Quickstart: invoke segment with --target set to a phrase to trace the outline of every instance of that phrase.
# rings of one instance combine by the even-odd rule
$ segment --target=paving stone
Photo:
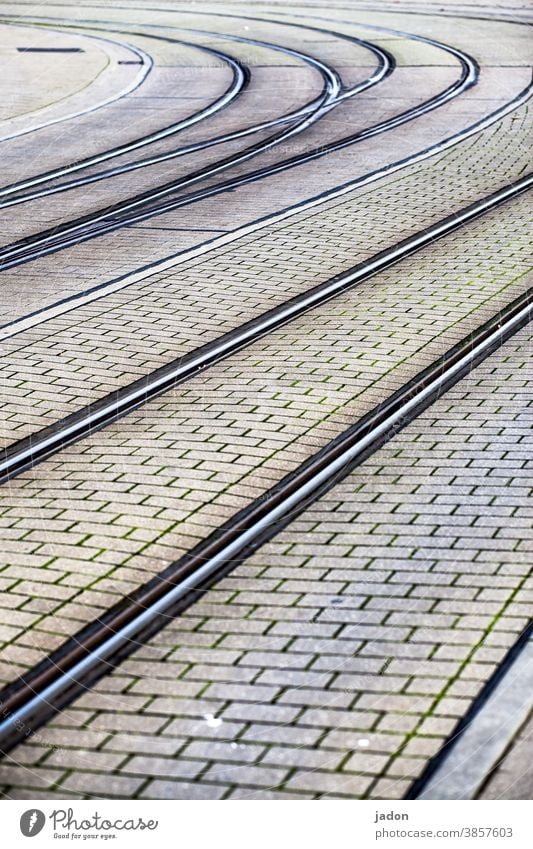
[[[15,763],[0,766],[2,793],[15,799],[64,792],[65,797],[204,799],[400,798],[426,766],[523,628],[528,602],[527,566],[531,543],[524,524],[528,477],[525,408],[532,377],[526,370],[529,335],[524,329],[218,584],[41,732],[43,736],[14,750]],[[6,625],[2,675],[22,672],[77,628],[161,569],[299,463],[526,287],[525,201],[517,200],[287,326],[12,482],[5,496],[6,543],[1,573]],[[451,151],[352,195],[331,201],[161,273],[13,337],[4,368],[4,386],[14,393],[4,409],[7,440],[124,383],[299,292],[518,176],[525,161],[521,143],[528,126],[524,107]],[[127,273],[133,254],[139,264],[181,237],[161,231],[152,241],[137,227],[25,266],[12,275],[19,304],[31,302],[27,281],[51,267],[58,292],[98,282],[103,251],[109,254],[107,273]],[[265,196],[255,186],[256,206],[245,188],[232,208],[237,219],[260,209]],[[436,29],[468,42],[469,25],[434,16]],[[482,110],[490,70],[475,94],[466,96],[460,109]],[[220,205],[189,206],[190,226],[207,210],[216,218]],[[301,169],[303,193],[314,173],[318,192],[324,169]],[[281,180],[264,183],[281,205],[288,197]],[[508,70],[502,78],[502,98],[523,73]],[[332,181],[349,161],[349,152],[332,159]],[[454,103],[442,114],[450,127],[459,121]],[[360,11],[365,20],[376,14],[402,20],[402,13]],[[438,125],[436,113],[421,133],[426,141]],[[412,125],[401,144],[414,144]],[[85,256],[79,277],[71,272]],[[503,51],[516,39],[500,39]]]
[[[159,779],[150,782],[144,789],[138,798],[157,800],[157,799],[190,800],[214,800],[221,799],[227,792],[228,788],[220,785],[204,783],[195,783],[164,780]]]

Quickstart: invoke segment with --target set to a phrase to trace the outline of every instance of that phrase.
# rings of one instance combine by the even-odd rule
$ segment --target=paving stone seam
[[[206,119],[223,109],[240,95],[246,87],[249,79],[249,72],[241,63],[228,54],[204,46],[165,37],[125,31],[115,30],[119,33],[134,35],[185,45],[213,55],[232,69],[232,79],[226,90],[210,104],[178,122],[130,142],[88,158],[37,176],[4,186],[0,187],[0,197],[8,195],[21,189],[44,181],[51,178],[71,173],[150,144]],[[100,36],[91,36],[97,40]],[[144,54],[138,53],[144,58]]]
[[[159,272],[172,268],[191,259],[209,252],[273,224],[353,191],[453,147],[465,139],[475,135],[527,102],[533,90],[533,74],[532,80],[526,87],[507,103],[479,121],[442,141],[418,153],[335,188],[322,193],[314,198],[296,204],[286,209],[261,218],[220,237],[209,240],[191,249],[186,250],[111,281],[100,284],[82,293],[73,295],[13,321],[0,328],[0,339],[9,338],[25,330],[78,307],[99,299]]]
[[[317,159],[343,147],[351,145],[368,136],[383,132],[402,123],[413,120],[439,107],[478,83],[479,67],[473,58],[462,51],[426,37],[407,35],[415,40],[427,43],[453,55],[460,62],[461,74],[455,83],[417,107],[360,132],[270,166],[265,166],[244,176],[230,179],[174,200],[165,201],[143,212],[134,211],[166,195],[173,194],[179,188],[206,178],[229,166],[245,161],[287,137],[287,133],[253,147],[249,154],[245,151],[234,155],[205,171],[199,171],[183,179],[169,183],[102,210],[73,220],[67,223],[36,234],[21,241],[5,245],[0,251],[0,270],[7,269],[130,225],[215,195],[229,191],[235,188],[294,167],[302,163]],[[424,152],[357,179],[354,183],[363,184],[377,173],[389,173],[407,162],[418,161],[416,157],[422,157]],[[438,147],[443,143],[438,143],[429,149]]]
[[[410,799],[473,799],[502,755],[508,747],[530,712],[530,704],[524,698],[524,693],[533,682],[533,620],[520,636],[451,733],[435,757],[431,759],[420,778],[413,784],[405,798]],[[517,586],[507,602],[508,607],[527,580],[527,574]]]
[[[529,321],[533,290],[529,290],[433,363],[377,407],[245,509],[123,603],[119,603],[93,625],[86,628],[28,674],[6,688],[0,696],[4,721],[0,723],[0,737],[3,752],[8,751],[27,733],[28,727],[39,727],[58,709],[76,697],[86,684],[109,672],[111,658],[124,657],[139,640],[145,641],[162,627],[170,609],[186,607],[198,597],[198,590],[210,585],[275,534],[313,501],[363,461]]]
[[[140,71],[131,83],[116,94],[86,108],[49,121],[38,124],[30,128],[13,133],[0,135],[0,141],[5,141],[25,135],[31,132],[87,114],[126,97],[142,85],[144,81],[151,71],[153,66],[153,60],[145,51],[128,43],[108,38],[97,36],[84,35],[84,37],[113,44],[128,50],[138,56],[142,63]],[[13,24],[14,26],[31,27],[31,24]],[[0,21],[5,24],[5,20],[0,17]],[[57,29],[58,34],[64,31]]]
[[[71,414],[65,418],[14,443],[5,449],[0,464],[0,483],[4,483],[60,450],[121,418],[174,386],[194,376],[201,370],[220,361],[297,317],[418,251],[481,215],[496,208],[502,203],[526,191],[533,183],[533,174],[529,174],[515,183],[443,219],[435,225],[427,228],[326,282],[256,318],[145,376]]]

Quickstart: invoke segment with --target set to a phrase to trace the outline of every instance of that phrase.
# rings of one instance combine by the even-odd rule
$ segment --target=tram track
[[[198,596],[273,536],[321,495],[338,482],[494,351],[530,320],[533,290],[529,289],[414,377],[215,531],[203,541],[161,573],[110,609],[98,620],[85,627],[35,667],[0,693],[3,720],[0,724],[0,749],[4,754],[92,685],[135,649],[162,628],[167,621],[195,601]]]
[[[235,100],[248,86],[250,78],[249,69],[235,58],[221,51],[191,42],[137,32],[116,30],[117,33],[143,37],[194,48],[217,59],[230,67],[232,71],[232,80],[224,92],[210,104],[197,112],[181,120],[125,144],[119,145],[101,153],[49,171],[28,180],[22,180],[5,186],[0,189],[0,197],[32,185],[99,164],[110,159],[126,154],[171,136],[219,112]],[[85,113],[78,113],[74,118]]]
[[[279,135],[276,139],[252,146],[251,150],[243,152],[190,175],[183,179],[169,183],[93,214],[86,215],[72,221],[6,246],[0,252],[0,271],[10,268],[140,221],[238,187],[316,159],[391,129],[426,114],[461,94],[477,82],[479,70],[475,60],[454,48],[429,39],[416,37],[448,52],[459,61],[462,69],[459,78],[439,94],[416,106],[375,125],[331,143],[271,165],[168,202],[153,206],[147,211],[136,211],[177,191],[241,163],[279,144],[294,134],[295,128]],[[380,174],[386,173],[413,158],[380,169]]]
[[[246,136],[302,118],[323,107],[323,95],[309,102],[300,108],[280,117],[182,147],[172,151],[127,164],[111,169],[24,195],[16,195],[14,199],[1,201],[1,198],[15,194],[22,189],[38,185],[97,163],[91,162],[44,173],[33,178],[0,188],[0,208],[5,208],[53,194],[59,193],[160,163],[242,138]],[[377,69],[365,80],[355,86],[345,87],[340,82],[338,94],[330,103],[330,108],[382,81],[394,70],[395,60],[389,52],[365,40],[339,34],[343,39],[363,47],[378,59]],[[329,77],[330,85],[335,75],[334,70],[326,66],[309,55],[298,51],[293,51],[268,42],[226,34],[175,27],[173,28],[203,36],[232,40],[236,42],[258,46],[283,53],[304,62],[321,73],[324,78]],[[118,30],[124,34],[130,34],[129,30]],[[110,157],[104,156],[97,161],[101,162]],[[159,38],[153,35],[148,37]]]
[[[63,419],[14,443],[6,448],[0,461],[0,485],[69,445],[116,421],[171,388],[193,377],[207,367],[224,359],[308,311],[320,305],[429,245],[531,188],[533,184],[533,173],[529,175],[486,198],[452,214],[431,227],[425,229],[304,293],[259,316],[214,340],[184,355],[141,378],[69,415]]]

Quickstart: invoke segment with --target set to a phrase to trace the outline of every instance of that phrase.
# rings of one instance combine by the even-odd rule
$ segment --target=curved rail
[[[290,122],[308,114],[317,108],[317,97],[304,106],[281,117],[226,134],[185,146],[169,152],[131,163],[35,192],[17,196],[13,199],[4,202],[0,201],[0,208],[4,208],[33,200],[45,196],[63,192],[142,168],[147,167],[250,135],[269,128]],[[369,42],[346,35],[346,39],[367,49],[378,58],[378,66],[375,72],[361,83],[348,88],[342,87],[331,106],[341,102],[380,82],[394,70],[395,62],[391,54]],[[233,40],[258,45],[283,52],[292,52],[276,45],[247,38],[188,29],[171,27],[174,29]],[[0,197],[16,193],[22,185],[29,186],[29,180],[0,189]],[[315,67],[317,61],[307,54],[299,53],[298,58],[302,59]],[[32,185],[44,182],[43,178],[38,178]]]
[[[530,83],[509,101],[484,117],[463,129],[409,156],[377,169],[306,200],[300,201],[279,211],[259,218],[219,237],[210,239],[190,249],[179,252],[158,262],[148,264],[139,269],[139,274],[155,273],[157,269],[175,267],[177,263],[227,244],[242,236],[255,232],[269,224],[285,220],[296,213],[313,208],[329,199],[343,196],[362,186],[368,185],[384,177],[450,149],[486,129],[527,102],[531,97],[533,90],[533,75]],[[79,304],[90,303],[129,285],[137,280],[135,271],[99,284],[80,293],[71,295],[0,326],[0,339],[9,338],[22,331],[75,308]]]
[[[329,280],[228,332],[217,339],[181,356],[147,375],[67,416],[63,419],[14,443],[6,448],[0,461],[0,484],[4,483],[71,444],[114,422],[173,387],[193,377],[199,372],[244,348],[305,313],[364,281],[500,205],[533,187],[533,175],[529,174],[512,185],[445,218],[436,224],[409,237]]]
[[[88,628],[84,642],[76,638],[77,658],[67,659],[64,645],[53,666],[42,664],[4,691],[6,704],[11,712],[0,726],[0,747],[6,752],[31,730],[42,724],[60,707],[69,702],[110,669],[109,665],[133,649],[132,639],[145,639],[161,628],[166,617],[179,605],[181,609],[193,600],[192,595],[208,586],[275,533],[291,518],[342,477],[500,345],[529,320],[532,294],[530,290],[452,349],[303,465],[219,530],[216,539],[210,539],[170,567],[162,577],[164,592],[157,594],[155,581],[140,590],[152,594],[152,599],[144,600],[140,592],[130,603],[129,611],[118,605],[98,624],[100,631]],[[533,179],[529,175],[524,183],[511,185],[501,192],[483,202],[486,206],[479,214],[528,187]],[[227,535],[220,540],[220,531]]]
[[[189,185],[208,178],[232,165],[238,164],[273,145],[267,142],[259,151],[257,145],[251,153],[240,154],[205,170],[144,193],[125,202],[121,202],[96,213],[83,216],[65,225],[53,228],[4,247],[0,252],[0,271],[114,230],[226,191],[318,158],[392,128],[423,115],[462,93],[477,82],[479,70],[474,59],[455,48],[418,35],[416,39],[441,48],[459,60],[462,69],[460,77],[443,91],[421,104],[394,117],[332,143],[261,169],[158,206],[147,211],[137,213],[136,210]],[[291,131],[282,138],[287,138]],[[388,31],[397,34],[396,30]]]
[[[225,107],[241,94],[248,84],[250,75],[247,68],[237,60],[227,54],[209,47],[186,42],[179,39],[135,32],[127,31],[126,34],[164,41],[194,48],[211,55],[228,65],[232,70],[232,80],[226,91],[210,104],[197,112],[179,121],[132,141],[79,161],[9,185],[0,189],[0,196],[6,195],[32,185],[77,171],[133,151],[175,134],[215,114]]]

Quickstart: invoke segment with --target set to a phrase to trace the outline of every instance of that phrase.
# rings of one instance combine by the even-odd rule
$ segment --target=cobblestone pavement
[[[252,23],[249,4],[219,2],[180,12],[162,0],[154,10],[132,0],[104,9],[82,0],[76,8],[47,4],[46,15],[85,25],[57,35],[83,51],[60,56],[74,72],[64,81],[50,53],[42,86],[9,106],[0,129],[85,113],[4,142],[10,182],[127,142],[215,103],[231,83],[231,68],[197,49],[201,45],[228,52],[251,69],[250,83],[230,105],[176,135],[110,162],[119,165],[278,117],[320,95],[324,79],[303,60],[274,51],[267,44],[296,48],[330,66],[351,87],[376,71],[376,57],[341,34],[368,39],[393,53],[398,66],[388,78],[330,112],[299,137],[227,173],[235,177],[350,134],[434,96],[459,77],[458,59],[415,38],[426,35],[471,54],[481,66],[478,84],[424,117],[314,161],[3,272],[6,326],[0,375],[0,440],[6,446],[239,326],[526,175],[531,119],[528,99],[457,144],[358,187],[338,188],[455,135],[509,103],[531,82],[530,50],[523,22],[531,13],[519,0],[493,6],[482,3],[344,4],[254,5]],[[394,799],[403,797],[460,721],[531,617],[531,472],[528,454],[531,331],[526,327],[160,632],[0,763],[0,794],[7,798]],[[529,205],[523,194],[300,317],[16,477],[0,489],[0,683],[9,683],[114,604],[165,568],[531,286]],[[266,137],[266,132],[61,195],[0,210],[5,243],[190,173]],[[479,797],[492,798],[529,792],[520,772],[529,752],[526,727]],[[7,26],[0,21],[0,44],[13,52],[23,31],[28,45],[51,44],[47,28]],[[263,46],[174,29],[183,26],[266,42]],[[5,4],[1,15],[43,15],[42,6]],[[133,48],[150,55],[155,65],[146,76],[131,60]],[[191,45],[158,41],[153,35],[192,41]]]
[[[533,799],[533,713],[518,735],[513,744],[478,795],[478,799]]]
[[[30,263],[4,274],[4,279],[9,280],[11,317],[29,312],[70,293],[78,292],[171,254],[197,245],[206,239],[321,193],[391,161],[391,149],[395,159],[412,154],[464,128],[516,96],[531,79],[528,65],[530,49],[522,27],[516,24],[476,21],[474,38],[472,21],[461,19],[452,23],[443,15],[430,21],[410,15],[357,11],[357,22],[389,26],[422,33],[431,26],[431,35],[469,51],[475,38],[476,58],[481,64],[480,82],[477,86],[439,109],[409,124],[328,156],[326,168],[321,161],[299,166],[296,180],[288,179],[286,174],[274,175],[255,183],[128,228]],[[424,53],[430,51],[433,66],[435,49],[403,39],[387,38],[382,34],[344,24],[342,14],[335,14],[333,9],[331,15],[338,30],[382,43],[398,55],[400,67],[386,82],[354,99],[355,114],[366,115],[380,103],[389,115],[401,112],[407,86],[421,85],[423,76],[429,86],[435,72],[438,89],[451,66],[457,76],[459,69],[457,61],[441,51],[439,63],[445,62],[446,68],[420,69],[428,60]],[[318,143],[326,126],[330,135],[339,135],[334,112],[316,125]],[[522,143],[514,134],[515,122],[506,125],[510,144],[502,146],[512,154]],[[290,150],[277,149],[278,156],[293,155],[297,141],[291,139]],[[149,21],[169,24],[168,16],[160,13]],[[320,46],[315,40],[308,46],[320,58]],[[388,85],[389,97],[382,99],[378,93]],[[326,22],[312,18],[310,24],[328,26]],[[287,22],[304,24],[307,19],[294,18]],[[34,284],[37,276],[43,283],[37,288]],[[301,143],[311,145],[306,134]],[[455,209],[452,193],[447,199]],[[215,26],[215,18],[209,18],[209,26]]]
[[[14,664],[27,665],[116,600],[117,592],[130,590],[166,565],[230,515],[341,431],[525,289],[528,254],[519,230],[527,202],[521,199],[471,225],[459,242],[450,236],[424,254],[382,274],[260,340],[247,349],[153,401],[134,414],[13,480],[0,496],[3,523],[9,540],[1,557],[4,617],[1,677],[13,676]],[[43,568],[49,578],[38,602],[29,598],[42,580]],[[38,526],[32,514],[39,509]]]
[[[168,44],[146,37],[132,37],[120,32],[87,29],[82,34],[68,37],[98,43],[109,37],[120,44],[130,44],[149,56],[154,64],[140,86],[132,91],[126,98],[113,102],[98,112],[74,118],[64,125],[45,127],[35,135],[14,139],[5,144],[3,163],[10,180],[5,175],[2,182],[13,182],[28,178],[43,171],[63,166],[121,144],[180,120],[208,105],[224,92],[232,79],[232,70],[221,60],[182,43]],[[46,152],[46,160],[35,163],[36,146]],[[14,28],[10,38],[19,40],[18,28]],[[29,33],[36,30],[35,38],[43,32],[42,28],[28,29]],[[128,50],[125,59],[139,59]],[[133,67],[138,74],[138,66],[130,66],[128,72],[131,77]],[[188,88],[183,91],[184,82]]]
[[[386,180],[383,185],[359,194],[356,199],[332,201],[324,206],[240,239],[236,245],[227,246],[131,285],[121,291],[47,321],[4,341],[4,355],[0,373],[1,437],[5,445],[32,432],[36,426],[54,422],[59,414],[66,414],[185,353],[340,272],[357,260],[362,261],[395,241],[434,223],[451,211],[450,196],[453,192],[455,208],[468,204],[474,190],[480,198],[524,171],[529,150],[525,144],[502,156],[498,131],[505,131],[512,120],[522,125],[513,132],[525,140],[530,125],[526,113],[505,120],[472,144],[443,156],[435,163]],[[527,239],[527,216],[516,223]],[[496,252],[515,250],[497,243]],[[464,183],[467,170],[471,179]]]
[[[323,85],[323,79],[316,69],[283,54],[273,53],[272,49],[255,47],[218,39],[196,37],[196,43],[225,52],[249,66],[253,74],[250,84],[239,99],[238,108],[224,110],[227,120],[217,121],[215,131],[213,121],[201,122],[191,130],[169,138],[165,143],[150,147],[149,155],[160,154],[196,141],[241,128],[247,115],[249,124],[271,120],[303,106],[319,94]],[[250,144],[250,137],[245,138],[222,146],[218,145],[157,166],[136,171],[133,180],[131,173],[94,184],[88,193],[86,187],[19,206],[14,221],[12,210],[0,210],[4,243],[98,209],[173,179],[182,177],[223,157],[237,152]],[[181,44],[171,45],[136,36],[134,43],[155,56],[159,73],[152,84],[158,85],[157,96],[143,88],[131,98],[141,119],[143,111],[155,126],[165,126],[172,101],[177,101],[176,119],[182,118],[221,95],[231,80],[232,72],[218,59]],[[363,80],[372,71],[373,57],[357,46],[355,61],[366,66],[359,73]],[[27,151],[16,145],[11,158],[27,171],[26,157]],[[145,158],[148,153],[145,149],[127,157],[128,162]],[[186,32],[168,33],[176,38],[188,37]],[[271,130],[260,134],[255,141],[271,136]],[[114,167],[123,163],[124,156],[111,163]],[[103,170],[101,166],[89,169],[88,174]],[[187,94],[180,96],[185,82]],[[273,66],[273,54],[279,64]],[[128,134],[132,134],[131,126],[127,126]]]
[[[121,76],[118,62],[122,57],[132,59],[136,57],[125,49],[118,60],[114,54],[115,46],[102,41],[98,42],[76,35],[52,33],[20,27],[14,28],[0,25],[0,50],[3,66],[9,68],[7,87],[3,89],[3,100],[0,106],[0,132],[2,136],[23,131],[37,122],[36,111],[41,121],[46,121],[52,112],[57,116],[70,113],[73,101],[80,101],[80,91],[89,105],[94,97],[93,88],[103,73],[105,78],[105,88],[109,97],[109,88],[118,85]],[[41,52],[62,46],[67,52],[59,54],[54,62],[47,63],[43,68]],[[138,69],[124,68],[122,76],[127,78],[138,75]]]
[[[527,499],[528,462],[524,450],[529,431],[526,409],[532,381],[526,365],[532,339],[527,329],[519,333],[370,458],[152,640],[38,734],[35,741],[16,749],[0,769],[0,778],[9,797],[126,796],[148,798],[399,798],[447,737],[525,625],[530,607],[531,522]]]

